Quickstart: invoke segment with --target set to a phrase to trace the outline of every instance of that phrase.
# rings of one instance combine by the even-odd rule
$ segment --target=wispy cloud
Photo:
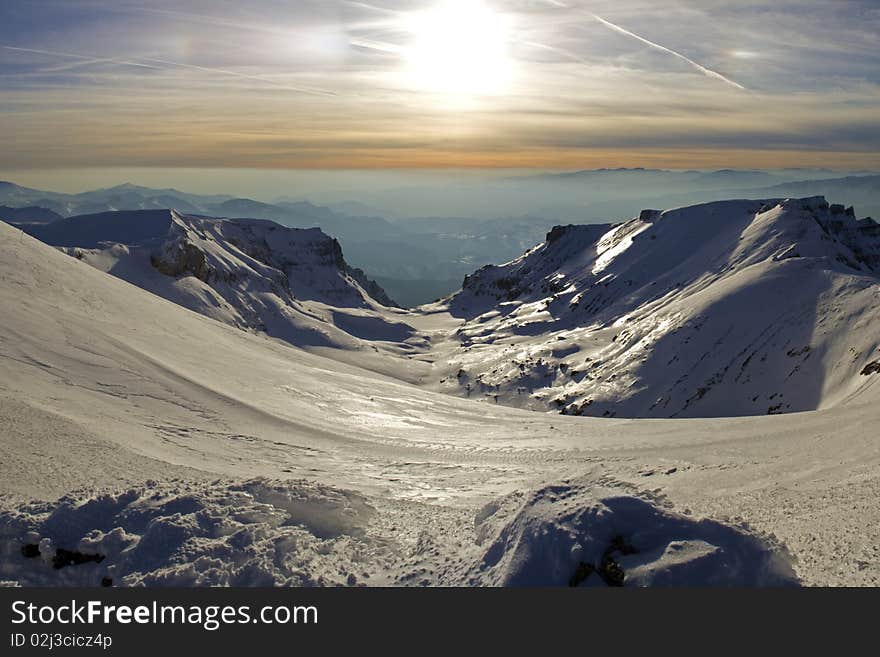
[[[162,165],[288,167],[507,165],[570,166],[578,161],[624,165],[671,162],[760,159],[771,151],[781,153],[775,161],[797,164],[811,152],[828,163],[877,160],[880,144],[880,15],[875,0],[849,0],[845,3],[796,0],[759,1],[687,0],[663,4],[646,0],[483,0],[484,5],[502,16],[508,35],[511,81],[501,93],[473,98],[464,103],[414,84],[408,53],[412,52],[411,13],[445,0],[253,0],[249,3],[172,0],[100,2],[96,0],[35,0],[0,3],[0,134],[15,134],[0,154],[0,166]]]
[[[330,96],[336,96],[335,92],[316,88],[290,85],[262,76],[250,74],[213,67],[209,67],[155,58],[143,58],[139,60],[111,57],[96,57],[88,55],[57,51],[0,45],[3,49],[78,60],[84,64],[107,63],[159,70],[169,67],[174,67],[256,81],[282,89],[299,93]]]
[[[299,93],[326,96],[337,96],[338,94],[333,91],[313,87],[297,86],[284,83],[259,75],[254,75],[223,69],[153,58],[145,58],[144,61],[168,66],[178,67],[186,69],[235,77],[243,79],[256,81],[282,89]]]

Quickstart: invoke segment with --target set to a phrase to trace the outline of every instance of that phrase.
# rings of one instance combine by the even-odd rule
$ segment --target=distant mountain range
[[[12,223],[30,223],[45,224],[54,222],[63,218],[62,216],[48,209],[36,206],[22,207],[13,207],[0,205],[0,220]]]
[[[479,221],[474,219],[433,217],[410,221],[402,220],[393,221],[378,217],[346,215],[305,201],[281,201],[275,204],[224,196],[199,196],[171,189],[157,190],[127,184],[109,189],[70,195],[31,189],[8,183],[0,183],[0,202],[14,207],[0,218],[15,223],[28,223],[36,217],[58,218],[117,211],[129,211],[174,209],[184,215],[270,220],[291,228],[318,228],[340,241],[350,262],[386,283],[389,295],[403,305],[412,306],[434,300],[457,289],[463,277],[482,264],[509,260],[536,242],[553,224],[553,220],[529,217],[512,220]]]

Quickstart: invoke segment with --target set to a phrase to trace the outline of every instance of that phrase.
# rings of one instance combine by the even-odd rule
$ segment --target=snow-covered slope
[[[76,260],[0,223],[0,546],[0,580],[37,585],[87,584],[255,584],[570,585],[786,584],[878,584],[880,580],[878,497],[880,482],[876,403],[777,417],[650,421],[569,417],[488,405],[430,391],[278,343],[196,314]],[[425,315],[419,322],[443,324],[439,317]]]
[[[876,400],[880,394],[880,377],[868,374],[880,361],[880,226],[870,220],[857,220],[852,209],[828,205],[821,197],[796,200],[726,201],[666,211],[648,211],[618,226],[571,226],[554,228],[545,242],[508,265],[485,267],[466,280],[463,289],[449,301],[450,312],[466,320],[447,349],[448,366],[443,388],[516,406],[557,409],[566,414],[630,417],[704,417],[782,413],[828,407],[855,399]]]
[[[243,329],[259,331],[299,346],[323,346],[350,349],[364,348],[364,340],[404,342],[414,332],[386,307],[394,304],[379,286],[345,262],[338,242],[316,229],[290,229],[268,221],[242,219],[228,220],[185,215],[173,210],[151,210],[77,216],[46,226],[26,227],[27,232],[85,262],[194,311]]]

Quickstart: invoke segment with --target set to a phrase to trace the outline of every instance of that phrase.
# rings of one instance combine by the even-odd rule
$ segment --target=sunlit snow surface
[[[0,523],[2,581],[24,584],[131,584],[606,585],[618,566],[627,585],[734,585],[879,583],[877,408],[871,387],[823,411],[782,416],[675,420],[596,419],[534,412],[437,393],[412,383],[433,376],[431,364],[406,355],[366,357],[356,350],[307,352],[182,309],[0,224],[0,490],[5,495]],[[427,339],[441,341],[461,324],[439,310],[405,317]],[[55,569],[51,558],[58,547],[104,559]],[[573,348],[561,341],[558,359]],[[666,330],[668,319],[659,319],[654,330]]]
[[[859,374],[880,358],[880,337],[875,329],[880,317],[880,226],[817,198],[762,201],[723,201],[665,211],[649,211],[616,227],[572,226],[555,228],[543,244],[510,263],[476,271],[448,304],[449,311],[462,320],[455,337],[439,349],[448,366],[441,390],[519,407],[601,417],[723,417],[816,410],[859,398],[876,398],[876,379]]]
[[[797,584],[787,556],[777,545],[710,520],[695,521],[669,512],[643,498],[567,484],[502,498],[477,511],[475,527],[460,526],[460,517],[428,512],[421,523],[410,508],[386,508],[382,515],[360,494],[307,483],[254,480],[236,484],[220,482],[198,485],[152,483],[114,495],[63,498],[54,504],[34,503],[0,514],[0,535],[4,549],[0,575],[25,586],[96,585],[101,582],[130,586],[274,586],[444,584],[529,586],[568,585],[756,585],[781,586]],[[57,546],[102,560],[58,568],[54,558]],[[629,575],[618,580],[609,577],[611,561]],[[23,559],[23,545],[40,552]],[[588,576],[573,580],[579,569]]]

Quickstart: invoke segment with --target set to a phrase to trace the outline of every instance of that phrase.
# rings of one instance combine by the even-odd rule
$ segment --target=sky
[[[816,166],[843,169],[880,169],[880,4],[875,0],[720,1],[566,0],[371,0],[367,2],[340,0],[150,0],[4,0],[0,5],[0,172],[121,167],[199,169],[414,169],[521,168],[561,169],[630,166],[677,168]]]

